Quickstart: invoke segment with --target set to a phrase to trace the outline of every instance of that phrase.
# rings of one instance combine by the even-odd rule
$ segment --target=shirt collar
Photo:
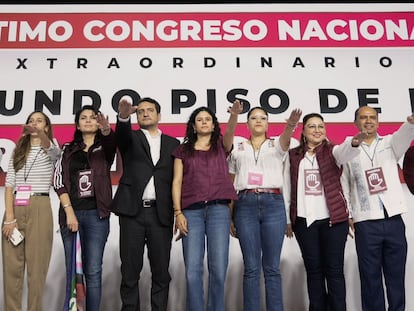
[[[147,138],[156,138],[160,137],[162,133],[160,129],[158,127],[157,131],[157,135],[156,136],[152,136],[148,130],[141,128],[140,130],[144,133]]]
[[[378,143],[379,141],[383,139],[383,137],[382,137],[377,134],[375,139],[374,142]],[[371,144],[373,143],[369,144],[365,143],[367,142],[362,141],[361,144],[363,144],[367,146],[373,145]]]

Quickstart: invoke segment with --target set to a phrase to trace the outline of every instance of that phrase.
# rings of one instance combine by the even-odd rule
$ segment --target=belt
[[[156,200],[142,200],[142,205],[144,208],[148,208],[155,207],[156,205]]]
[[[49,196],[49,193],[47,192],[34,192],[29,195],[33,196]],[[14,195],[15,194],[18,192],[14,191]]]
[[[239,191],[239,193],[253,193],[257,194],[266,193],[281,194],[281,192],[279,188],[255,188],[251,189],[244,189]]]
[[[49,193],[43,192],[38,192],[34,193],[31,193],[31,196],[49,196]]]
[[[189,209],[195,209],[202,208],[206,206],[215,205],[226,205],[230,203],[232,201],[228,199],[216,199],[218,200],[203,201],[191,204],[188,208]]]

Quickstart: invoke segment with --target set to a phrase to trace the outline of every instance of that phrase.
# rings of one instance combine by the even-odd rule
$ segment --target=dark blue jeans
[[[285,207],[282,195],[267,193],[243,193],[239,195],[239,200],[235,202],[234,219],[237,233],[243,256],[244,266],[243,289],[243,307],[244,311],[259,310],[260,308],[261,289],[260,282],[261,272],[263,266],[263,271],[265,283],[266,301],[266,310],[271,311],[282,311],[283,307],[282,290],[280,268],[280,256],[286,228],[286,214]]]
[[[344,252],[349,226],[348,221],[333,225],[329,225],[329,219],[317,220],[308,227],[305,218],[298,217],[294,226],[294,232],[302,254],[307,275],[307,281],[309,301],[309,310],[314,311],[346,311],[346,294],[344,272]]]
[[[86,311],[99,311],[101,298],[102,286],[102,267],[103,255],[105,246],[109,232],[109,218],[100,219],[97,210],[91,210],[75,211],[76,216],[79,224],[79,231],[81,240],[83,272],[85,276],[86,290]],[[66,267],[66,292],[69,292],[70,284],[70,272],[72,253],[72,243],[77,234],[72,232],[66,226],[60,230],[64,246]],[[67,304],[69,297],[65,297],[65,304]]]
[[[358,258],[361,286],[362,310],[367,311],[401,311],[405,310],[405,271],[407,255],[407,243],[405,233],[405,225],[400,215],[384,219],[364,221],[355,223],[355,239]],[[385,303],[383,283],[383,274],[387,292],[388,309],[386,308]]]

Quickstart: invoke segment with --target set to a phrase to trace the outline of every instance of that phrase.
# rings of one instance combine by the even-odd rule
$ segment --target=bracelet
[[[64,209],[72,206],[69,202],[68,204],[64,204],[63,207]]]
[[[3,224],[6,225],[15,224],[17,221],[17,219],[13,219],[13,220],[8,222],[4,221]]]
[[[175,217],[176,217],[183,214],[181,211],[176,214],[175,213]]]

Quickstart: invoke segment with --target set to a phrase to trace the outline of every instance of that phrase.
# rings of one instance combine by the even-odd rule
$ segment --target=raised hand
[[[118,106],[118,112],[120,117],[124,119],[129,117],[131,114],[135,113],[137,108],[136,106],[132,106],[132,103],[128,100],[125,98],[121,98],[121,99]]]
[[[236,99],[231,107],[228,107],[227,112],[231,113],[233,115],[237,115],[242,113],[243,111],[243,103],[239,101],[241,100]]]
[[[289,126],[294,127],[296,127],[300,120],[301,114],[302,116],[302,112],[301,110],[296,108],[297,109],[292,110],[292,111],[288,119],[286,119],[286,123],[287,122]]]
[[[98,128],[102,130],[106,130],[110,128],[108,116],[105,116],[103,113],[99,112],[96,117],[97,122],[98,124]]]

